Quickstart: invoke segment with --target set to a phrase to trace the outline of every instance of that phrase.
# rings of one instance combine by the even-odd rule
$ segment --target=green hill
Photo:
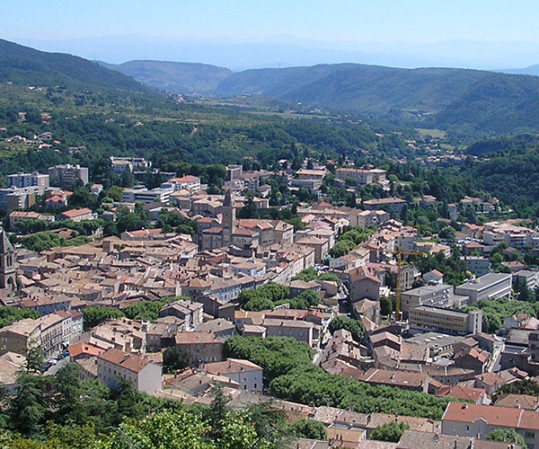
[[[99,88],[109,90],[119,90],[137,93],[153,94],[153,90],[137,81],[116,71],[110,70],[99,65],[79,57],[61,53],[47,53],[0,39],[0,82],[10,82],[16,85],[28,86],[28,85],[45,87],[50,86],[62,85],[69,88]]]
[[[511,205],[520,217],[539,217],[539,135],[533,135],[527,134],[506,138],[494,139],[483,142],[478,142],[469,147],[467,153],[474,154],[488,155],[489,159],[481,163],[466,164],[462,169],[463,181],[468,185],[478,190],[482,190],[495,196],[505,203]]]
[[[296,68],[251,70],[234,74],[222,81],[215,92],[219,96],[259,95],[336,111],[361,113],[380,119],[411,125],[421,123],[446,129],[462,129],[472,133],[503,133],[539,129],[539,77],[503,74],[477,70],[438,68],[403,69],[352,64],[339,64]]]
[[[453,126],[464,127],[478,131],[488,129],[502,133],[532,130],[539,130],[539,77],[524,75],[509,75],[494,73],[489,73],[468,87],[465,93],[457,98],[435,117],[437,125],[448,129]]]
[[[233,73],[228,69],[211,65],[203,64],[157,61],[148,61],[131,61],[117,65],[101,63],[100,64],[129,76],[151,87],[173,93],[177,93],[189,95],[211,95],[217,87],[221,81],[230,76]]]

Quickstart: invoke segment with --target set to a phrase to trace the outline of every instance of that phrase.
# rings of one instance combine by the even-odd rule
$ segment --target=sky
[[[178,56],[195,57],[190,52],[174,52],[174,44],[179,48],[205,49],[200,56],[215,58],[207,49],[212,46],[254,43],[338,51],[343,59],[352,52],[367,54],[411,54],[420,59],[422,54],[450,62],[458,60],[509,67],[517,63],[530,65],[539,63],[539,0],[317,0],[92,0],[55,0],[48,2],[41,0],[2,0],[0,38],[48,51],[65,51],[85,57],[113,62],[123,62],[133,58],[178,60]],[[110,48],[120,45],[124,48],[121,52]],[[291,55],[282,58],[295,58]]]

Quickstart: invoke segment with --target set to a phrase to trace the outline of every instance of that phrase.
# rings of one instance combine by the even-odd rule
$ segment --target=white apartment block
[[[14,187],[21,188],[30,187],[34,186],[44,188],[44,189],[49,187],[49,174],[40,174],[37,172],[33,172],[31,173],[20,173],[7,175],[7,187]]]
[[[124,189],[122,193],[122,202],[132,203],[139,202],[146,203],[159,202],[163,203],[168,204],[170,199],[170,195],[174,192],[172,189],[157,188],[149,190],[145,188],[135,188],[133,189]]]
[[[89,180],[89,173],[87,167],[82,167],[79,165],[63,164],[48,168],[48,174],[50,178],[58,178],[60,182],[62,188],[68,188],[73,186],[76,182],[80,180],[83,185],[87,184]]]
[[[512,275],[504,273],[490,273],[458,286],[455,290],[455,294],[469,297],[471,302],[473,302],[484,299],[495,299],[510,296],[512,284]]]

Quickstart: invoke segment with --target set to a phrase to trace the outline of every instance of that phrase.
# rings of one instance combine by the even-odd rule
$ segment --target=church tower
[[[8,239],[5,231],[1,228],[0,233],[0,288],[6,288],[10,290],[15,291],[17,287],[16,284],[16,269],[14,263],[14,249]]]
[[[227,189],[224,200],[223,204],[222,213],[222,245],[223,247],[231,245],[232,241],[232,235],[236,229],[236,212],[234,204],[232,199],[231,190]]]

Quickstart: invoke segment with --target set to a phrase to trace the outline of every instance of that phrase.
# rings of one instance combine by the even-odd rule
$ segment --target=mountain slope
[[[345,112],[357,112],[388,120],[395,120],[405,124],[420,122],[445,128],[463,127],[469,130],[490,133],[500,133],[539,129],[539,77],[505,74],[474,70],[442,68],[403,69],[352,64],[339,64],[297,68],[252,70],[234,74],[222,81],[215,93],[221,96],[234,96],[253,94]]]
[[[535,65],[533,65],[525,68],[517,69],[512,69],[500,70],[501,73],[512,74],[528,75],[539,76],[539,64]]]
[[[221,81],[230,76],[233,73],[228,69],[211,65],[204,64],[158,61],[144,60],[146,61],[131,61],[117,65],[99,62],[106,67],[118,71],[135,79],[149,86],[165,91],[189,95],[211,95]]]
[[[453,126],[463,126],[474,130],[491,129],[502,133],[538,129],[539,125],[539,77],[519,75],[508,75],[491,73],[472,84],[463,95],[457,98],[435,118],[437,124],[445,128]]]
[[[131,78],[115,71],[107,69],[82,58],[62,53],[51,53],[43,52],[0,39],[0,82],[11,82],[17,85],[53,86],[59,84],[71,87],[96,87],[142,93],[152,93],[152,90]]]

